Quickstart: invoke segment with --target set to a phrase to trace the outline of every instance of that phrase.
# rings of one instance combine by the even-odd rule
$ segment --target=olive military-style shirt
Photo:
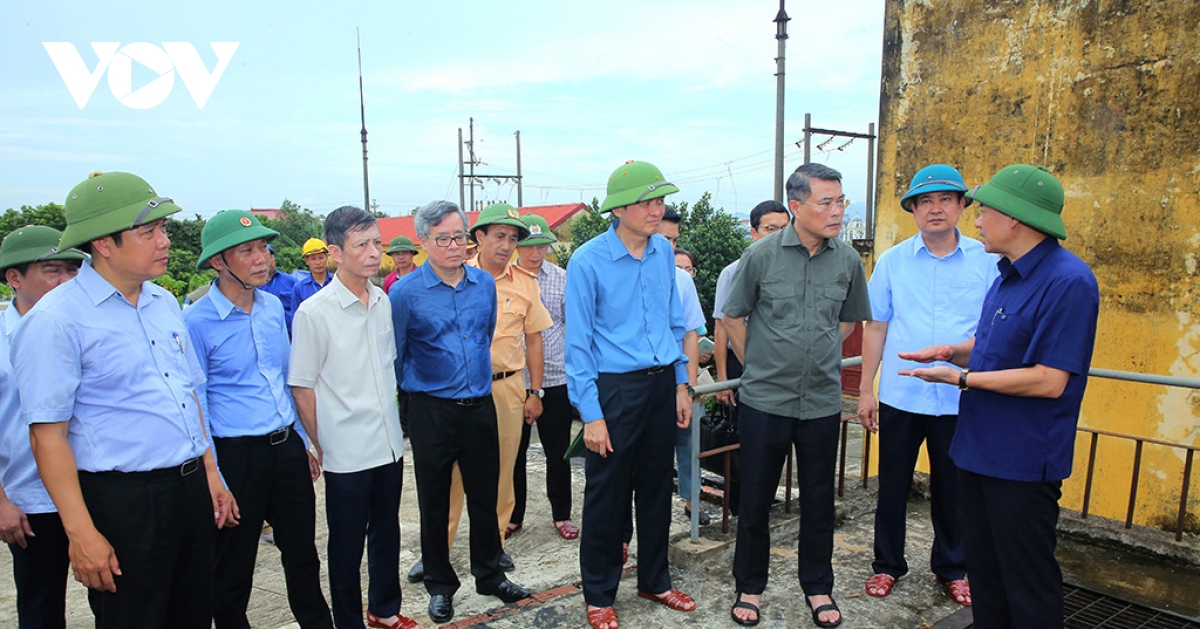
[[[787,228],[758,240],[743,255],[722,312],[726,317],[748,317],[743,371],[740,398],[755,409],[772,414],[804,420],[827,417],[841,412],[840,376],[841,342],[839,323],[872,319],[865,276],[859,255],[851,246],[835,238],[827,240],[823,248],[813,257],[802,243],[792,224]]]

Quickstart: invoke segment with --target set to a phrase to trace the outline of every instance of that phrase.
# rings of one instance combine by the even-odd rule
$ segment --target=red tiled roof
[[[278,219],[281,211],[280,209],[254,208],[251,208],[250,213],[254,215],[273,220]]]
[[[555,230],[578,212],[588,207],[582,203],[523,207],[518,209],[522,214],[533,213],[543,217],[547,222],[551,230]],[[378,223],[381,233],[382,239],[385,244],[397,236],[407,236],[415,241],[416,235],[412,216],[405,216],[379,219]],[[479,212],[468,212],[468,220],[473,224],[477,219]]]

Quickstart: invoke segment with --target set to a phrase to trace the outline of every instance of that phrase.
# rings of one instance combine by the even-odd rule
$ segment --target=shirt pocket
[[[1003,369],[1020,368],[1025,366],[1025,358],[1032,340],[1034,324],[1032,316],[1016,313],[995,312],[992,317],[986,356],[989,360],[988,369]]]
[[[798,325],[802,317],[802,297],[793,282],[769,281],[762,284],[760,288],[760,300],[764,306],[762,309],[765,315],[764,322],[778,322],[784,326],[793,326]]]
[[[983,301],[987,288],[982,280],[967,280],[955,282],[948,293],[951,309],[955,314],[977,320],[980,315]]]
[[[818,305],[821,323],[825,325],[835,325],[839,323],[840,313],[848,295],[848,285],[834,283],[823,287],[820,292],[821,298]]]

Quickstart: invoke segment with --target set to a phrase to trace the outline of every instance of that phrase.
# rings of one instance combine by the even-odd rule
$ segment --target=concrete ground
[[[586,627],[583,598],[579,588],[578,541],[562,541],[551,524],[543,482],[545,461],[535,433],[528,460],[531,491],[524,527],[506,545],[517,566],[510,579],[538,593],[534,598],[508,607],[495,598],[476,594],[470,578],[466,547],[468,521],[451,556],[464,585],[455,598],[455,627],[522,628]],[[840,525],[836,533],[835,570],[838,579],[834,594],[845,615],[844,628],[926,628],[959,608],[941,592],[929,571],[927,553],[933,535],[928,520],[928,503],[916,497],[911,504],[909,530],[911,574],[899,582],[892,596],[883,600],[864,596],[862,586],[871,573],[873,496],[850,481],[858,478],[856,458],[848,464],[847,498],[839,501]],[[632,629],[701,626],[734,626],[728,617],[734,589],[731,573],[733,526],[729,535],[721,534],[719,505],[707,504],[714,524],[702,528],[700,544],[689,542],[689,522],[683,516],[683,502],[676,496],[672,524],[672,572],[675,586],[695,596],[699,607],[692,613],[677,613],[636,597],[636,575],[629,569],[622,581],[616,605],[622,626]],[[781,505],[776,510],[771,572],[773,578],[764,595],[762,626],[812,626],[796,580],[796,516],[784,514]],[[249,615],[252,626],[270,629],[295,627],[288,609],[278,550],[261,545]],[[402,531],[401,573],[405,574],[419,554],[417,501],[412,473],[406,475],[401,508]],[[11,578],[11,555],[0,552],[0,627],[16,626],[15,593]],[[75,629],[93,626],[84,588],[71,579],[68,596],[68,628]],[[427,627],[435,626],[425,613],[428,597],[422,586],[403,582],[403,612]],[[583,487],[582,460],[576,460],[573,468],[574,498],[573,513],[578,524]],[[318,480],[318,549],[324,561],[323,482]],[[852,423],[849,452],[857,453],[858,426]],[[630,567],[637,562],[636,541],[631,549]],[[366,567],[363,563],[363,584],[366,591]]]

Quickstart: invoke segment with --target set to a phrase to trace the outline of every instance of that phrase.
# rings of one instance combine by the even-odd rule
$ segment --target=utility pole
[[[777,81],[775,154],[775,201],[783,202],[784,186],[784,147],[785,53],[787,36],[787,23],[790,19],[786,14],[784,6],[785,0],[780,0],[780,6],[775,21],[777,28],[776,38],[778,50],[776,59],[777,65],[776,77]]]
[[[516,141],[516,168],[517,172],[516,179],[517,183],[518,207],[523,207],[523,192],[521,168],[520,130],[518,130],[514,133]]]
[[[464,143],[462,137],[462,129],[458,129],[459,152],[460,205],[466,201],[465,187],[470,186],[469,205],[462,205],[464,211],[476,211],[475,189],[477,178],[500,180],[513,180],[517,182],[518,208],[523,204],[523,193],[521,169],[520,138],[520,130],[514,133],[516,139],[517,169],[517,175],[504,175],[476,173],[475,169],[476,165],[485,165],[476,156],[474,149],[474,125],[472,116],[469,120],[469,131],[468,140]],[[467,150],[467,156],[464,161],[463,148],[465,143]],[[468,172],[464,174],[464,166],[469,168]]]
[[[356,38],[358,46],[359,81],[360,93],[360,114],[362,123],[361,132],[361,140],[363,152],[363,175],[364,197],[364,209],[370,210],[371,206],[369,188],[368,165],[367,132],[365,125],[365,101],[363,89],[362,57],[361,52],[361,41],[359,31],[356,27]]]

